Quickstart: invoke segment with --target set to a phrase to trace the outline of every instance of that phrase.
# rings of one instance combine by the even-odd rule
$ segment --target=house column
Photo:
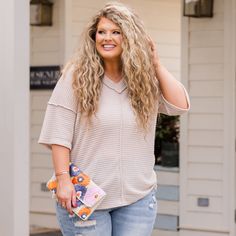
[[[0,28],[0,69],[1,73],[0,80],[0,153],[1,160],[0,169],[0,187],[1,191],[0,198],[1,203],[0,220],[0,235],[11,236],[16,236],[20,235],[25,236],[29,236],[29,123],[29,32],[29,1],[9,0],[7,1],[1,1]]]

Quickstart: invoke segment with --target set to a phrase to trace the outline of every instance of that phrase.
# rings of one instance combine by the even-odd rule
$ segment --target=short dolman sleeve
[[[64,146],[70,149],[72,148],[72,142],[74,131],[74,127],[76,119],[78,107],[72,86],[72,70],[65,73],[67,74],[62,75],[58,81],[56,85],[48,102],[46,111],[38,143],[46,145],[50,148],[53,143],[59,145]]]
[[[184,86],[180,83],[184,91],[188,106],[186,109],[181,108],[174,105],[167,101],[163,95],[164,94],[160,94],[160,96],[158,112],[161,113],[168,115],[180,115],[186,112],[190,109],[190,101],[189,96]]]

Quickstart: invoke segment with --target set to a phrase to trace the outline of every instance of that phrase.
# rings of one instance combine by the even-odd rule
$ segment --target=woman
[[[146,236],[151,235],[156,216],[157,204],[155,196],[156,186],[156,175],[153,169],[154,163],[154,142],[156,118],[159,112],[171,115],[177,115],[181,114],[189,109],[189,103],[188,96],[184,88],[165,68],[159,61],[154,44],[147,34],[138,16],[125,6],[119,3],[112,3],[107,5],[95,15],[85,31],[80,49],[64,69],[63,74],[57,84],[49,101],[40,137],[39,143],[45,144],[51,147],[54,167],[58,182],[57,193],[57,216],[63,235],[68,236],[76,235],[91,236]],[[72,207],[76,207],[76,196],[68,171],[70,160],[87,174],[108,194],[87,221],[82,221],[76,216],[72,214]]]

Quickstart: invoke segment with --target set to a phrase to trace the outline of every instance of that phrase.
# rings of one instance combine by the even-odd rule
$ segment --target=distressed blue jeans
[[[157,210],[156,189],[153,189],[148,195],[134,203],[126,206],[118,207],[110,209],[100,210],[95,211],[90,217],[87,221],[82,221],[76,215],[70,216],[67,211],[58,204],[56,206],[57,217],[63,236],[150,236],[152,232],[155,221]]]

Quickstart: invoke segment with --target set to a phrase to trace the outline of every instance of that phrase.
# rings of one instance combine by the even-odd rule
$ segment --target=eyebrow
[[[102,27],[98,27],[97,30],[108,30]],[[115,29],[108,29],[110,30],[114,30],[121,31],[121,29],[117,28],[113,28]]]

